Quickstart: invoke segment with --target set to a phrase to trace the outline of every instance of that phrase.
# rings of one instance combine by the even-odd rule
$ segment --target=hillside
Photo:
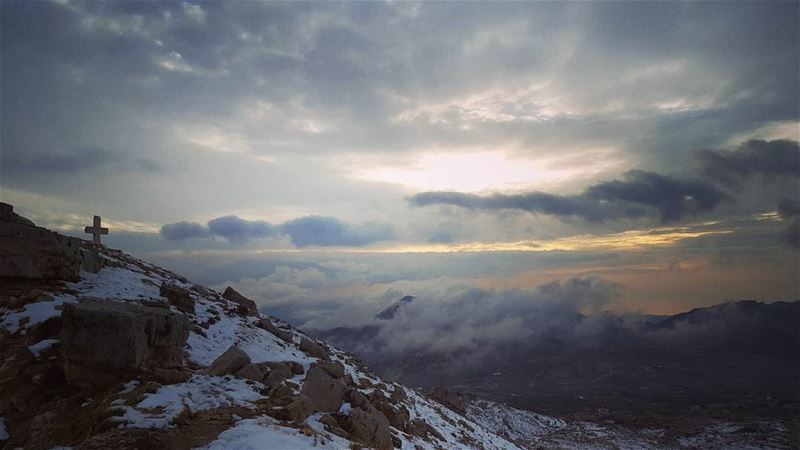
[[[419,449],[450,448],[513,449],[518,447],[474,422],[411,389],[381,379],[351,355],[308,336],[276,318],[262,315],[254,303],[230,288],[221,294],[190,282],[180,276],[115,250],[52,233],[13,213],[10,206],[5,204],[0,230],[3,248],[0,254],[0,358],[0,447],[41,449],[61,446],[90,449],[97,448],[349,448],[354,447]]]

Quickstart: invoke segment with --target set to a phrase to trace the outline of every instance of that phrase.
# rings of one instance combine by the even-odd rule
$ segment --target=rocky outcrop
[[[300,394],[292,402],[287,405],[286,409],[290,420],[297,422],[302,422],[313,413],[313,401],[308,396]]]
[[[194,314],[195,310],[195,303],[192,298],[189,290],[173,284],[165,284],[160,285],[160,295],[165,298],[180,311],[185,313]]]
[[[257,322],[257,326],[269,332],[284,341],[284,342],[291,343],[293,342],[293,333],[288,330],[280,328],[275,325],[268,319],[262,319]]]
[[[324,346],[313,341],[309,339],[301,339],[300,346],[299,345],[300,350],[312,356],[325,360],[329,359],[329,354],[327,350]]]
[[[247,298],[242,295],[229,286],[223,293],[222,297],[237,304],[245,315],[258,315],[258,309],[256,304],[254,301]]]
[[[76,238],[67,237],[35,225],[30,221],[13,212],[13,205],[0,202],[0,277],[15,277],[39,279],[54,279],[72,281],[78,281],[80,269],[95,273],[103,267],[103,259],[94,249],[93,245]]]
[[[65,359],[64,372],[69,383],[79,385],[85,385],[97,382],[99,373],[106,375],[149,367],[170,368],[181,367],[183,363],[183,349],[189,335],[190,323],[186,316],[160,308],[144,306],[138,304],[85,298],[78,303],[66,305],[62,315],[62,324],[60,339]]]
[[[235,373],[247,365],[251,362],[250,357],[242,350],[235,346],[231,346],[210,365],[205,371],[206,375],[221,376]]]
[[[317,366],[310,369],[306,377],[302,387],[301,394],[307,395],[311,399],[314,411],[321,412],[330,412],[337,411],[342,405],[347,387],[343,381],[333,377],[325,370],[321,367]]]
[[[377,450],[391,450],[393,446],[392,436],[389,422],[383,414],[374,409],[365,410],[360,408],[355,408],[350,412],[346,426],[352,440],[359,442]]]

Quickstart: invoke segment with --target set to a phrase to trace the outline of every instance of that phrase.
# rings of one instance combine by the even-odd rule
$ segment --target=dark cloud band
[[[283,235],[289,236],[292,244],[298,247],[319,246],[350,246],[357,247],[392,239],[393,235],[392,229],[389,225],[366,224],[359,225],[347,224],[333,217],[307,216],[292,220],[276,226],[264,221],[251,221],[232,215],[211,219],[206,226],[197,223],[185,221],[163,225],[159,231],[163,239],[174,241],[188,239],[219,236],[233,243],[243,243],[251,239],[275,237]]]
[[[616,219],[631,219],[645,216],[649,207],[660,212],[661,222],[669,222],[681,219],[685,215],[707,212],[715,208],[725,197],[724,193],[711,184],[700,180],[682,180],[650,172],[632,171],[626,174],[623,180],[614,180],[593,185],[578,195],[566,196],[537,192],[511,195],[497,194],[485,196],[452,192],[427,192],[415,195],[409,199],[412,206],[424,206],[438,204],[452,205],[470,209],[490,210],[514,209],[560,217],[579,217],[590,222],[600,222]]]

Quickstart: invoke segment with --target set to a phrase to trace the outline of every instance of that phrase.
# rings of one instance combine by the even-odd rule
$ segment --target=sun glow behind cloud
[[[464,252],[536,252],[559,251],[611,251],[628,250],[632,251],[652,247],[661,247],[674,245],[684,240],[706,236],[730,234],[735,231],[729,230],[720,230],[698,231],[684,227],[649,230],[635,230],[599,236],[591,235],[580,235],[546,241],[530,240],[511,242],[501,242],[487,243],[477,242],[453,244],[438,244],[399,246],[382,249],[370,249],[365,251],[380,253],[441,253]]]
[[[445,153],[424,153],[412,165],[404,167],[393,167],[389,166],[368,168],[363,169],[356,173],[356,178],[367,181],[396,184],[419,190],[452,190],[464,192],[477,192],[489,190],[515,190],[561,184],[578,175],[594,172],[596,168],[575,168],[557,167],[550,161],[512,158],[503,151],[481,151],[477,152]]]

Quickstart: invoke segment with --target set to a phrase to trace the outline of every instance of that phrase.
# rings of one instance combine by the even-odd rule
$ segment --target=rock
[[[293,374],[291,367],[288,363],[282,363],[271,362],[267,363],[263,363],[262,367],[265,366],[270,370],[264,382],[268,386],[272,386],[287,379],[292,378]]]
[[[446,441],[442,435],[433,427],[428,423],[421,419],[412,419],[409,423],[405,431],[412,435],[417,436],[429,441],[433,438],[443,441]]]
[[[390,401],[396,404],[401,402],[407,399],[407,396],[404,388],[399,386],[395,385],[395,389],[393,391],[390,396]]]
[[[369,410],[364,410],[360,408],[355,408],[349,413],[348,429],[351,439],[377,450],[389,450],[393,449],[393,445],[392,436],[389,423],[385,416],[375,409]]]
[[[259,369],[256,365],[252,364],[248,364],[241,368],[234,374],[238,377],[260,382],[264,380],[265,375],[263,371]]]
[[[325,370],[320,367],[314,367],[309,370],[302,387],[301,394],[307,395],[313,403],[314,411],[323,412],[330,412],[337,411],[341,406],[344,399],[346,388],[344,382],[329,375]]]
[[[179,287],[173,284],[163,283],[160,287],[160,295],[165,298],[180,311],[189,314],[194,314],[195,310],[195,301],[191,296],[189,290],[184,288]]]
[[[428,396],[450,409],[463,415],[465,412],[466,405],[472,398],[470,395],[462,393],[455,392],[441,386],[437,386],[428,392]]]
[[[404,406],[397,404],[391,404],[385,401],[381,401],[379,402],[373,402],[373,404],[377,410],[381,412],[387,419],[391,426],[401,430],[406,429],[410,418],[410,413]]]
[[[305,371],[303,367],[300,363],[293,361],[287,362],[289,365],[293,374],[298,375],[303,374]]]
[[[245,352],[233,345],[221,355],[204,371],[207,375],[216,376],[221,376],[229,374],[233,374],[245,366],[250,363],[250,358]]]
[[[66,304],[63,312],[60,340],[65,360],[65,372],[67,380],[72,384],[83,385],[94,381],[81,379],[86,368],[101,372],[121,371],[151,366],[166,368],[183,367],[183,350],[189,334],[190,323],[186,316],[162,309],[143,306],[132,303],[92,299],[84,299],[76,304]]]
[[[297,422],[302,422],[313,413],[313,404],[311,399],[305,395],[300,394],[292,402],[287,405],[286,409],[291,420]]]
[[[273,324],[271,322],[269,319],[262,319],[256,324],[261,328],[269,332],[285,342],[289,343],[293,343],[293,332],[279,328]]]
[[[347,398],[348,400],[354,408],[359,408],[367,410],[371,409],[373,407],[367,396],[362,393],[356,389],[351,389],[347,391]]]
[[[156,379],[162,384],[173,384],[185,382],[191,378],[192,374],[189,370],[182,368],[169,369],[163,368],[156,368],[152,370]]]
[[[330,432],[345,439],[349,439],[350,438],[349,434],[340,427],[339,420],[335,417],[329,414],[326,414],[319,419],[319,422],[325,425],[325,429]],[[336,416],[343,417],[340,413]]]
[[[279,383],[271,387],[268,394],[270,403],[274,405],[283,405],[290,402],[294,395],[292,388],[284,383]]]
[[[222,297],[230,301],[235,303],[240,306],[244,315],[259,315],[257,306],[255,302],[245,297],[239,293],[229,286],[223,293]]]
[[[100,271],[105,265],[105,259],[98,252],[93,249],[81,248],[81,257],[82,259],[80,268],[84,271],[92,273],[96,273]]]
[[[325,360],[329,360],[329,355],[327,349],[322,345],[312,341],[308,339],[303,338],[299,346],[300,350],[312,356]]]
[[[324,361],[320,361],[314,365],[323,369],[330,375],[335,378],[343,378],[345,374],[344,366],[338,362]]]
[[[83,259],[80,239],[68,237],[55,233],[44,228],[35,226],[31,221],[13,212],[13,206],[6,203],[0,203],[0,277],[18,277],[40,279],[53,279],[75,281],[80,279],[79,273]]]

